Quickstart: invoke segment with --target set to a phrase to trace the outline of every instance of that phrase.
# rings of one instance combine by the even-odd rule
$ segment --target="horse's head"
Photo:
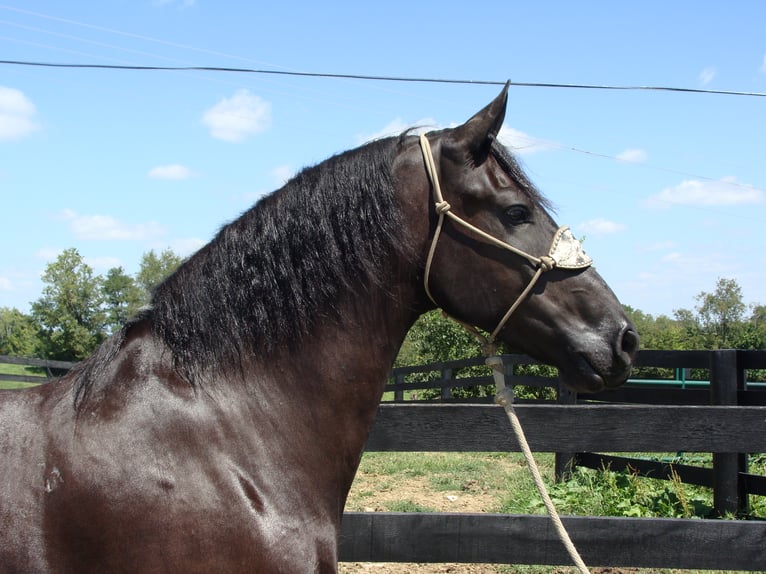
[[[616,298],[567,229],[557,225],[547,210],[547,203],[522,172],[515,160],[495,139],[504,120],[507,96],[507,86],[499,97],[461,126],[427,134],[421,139],[422,155],[431,183],[429,255],[426,263],[424,289],[433,302],[458,320],[482,328],[512,347],[558,367],[561,379],[574,390],[595,391],[624,383],[640,343],[636,332]]]

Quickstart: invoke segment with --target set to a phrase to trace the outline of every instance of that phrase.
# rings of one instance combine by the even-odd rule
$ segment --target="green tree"
[[[409,331],[396,361],[396,365],[400,366],[436,363],[479,356],[481,351],[476,339],[455,322],[447,318],[439,311],[435,310],[422,315]],[[487,387],[453,388],[453,396],[485,396],[488,391]],[[457,377],[489,374],[489,370],[483,367],[472,367],[452,374]],[[419,373],[410,376],[407,382],[424,382],[434,377],[426,373]],[[424,398],[429,399],[438,398],[441,394],[438,389],[428,389],[419,394]]]
[[[127,320],[131,318],[142,304],[142,291],[136,284],[135,280],[124,272],[122,267],[110,268],[102,283],[102,291],[106,316],[106,324],[110,333],[120,328]]]
[[[732,346],[737,333],[741,329],[746,307],[743,301],[742,289],[736,281],[732,279],[718,278],[714,293],[702,292],[696,296],[698,318],[702,331],[709,343],[709,348],[727,348]]]
[[[750,322],[751,322],[757,325],[766,327],[766,305],[754,304],[751,308],[751,313]]]
[[[675,320],[665,315],[660,315],[656,317],[625,305],[626,314],[634,324],[640,336],[641,348],[646,349],[658,349],[679,350],[684,349],[688,340],[683,320]],[[686,312],[680,309],[677,314],[683,317]]]
[[[152,250],[144,254],[141,261],[139,271],[136,276],[136,282],[138,286],[142,291],[142,300],[143,304],[148,304],[151,299],[151,295],[154,288],[175,271],[184,260],[169,248],[164,250],[158,255]]]
[[[762,349],[766,349],[766,306],[756,304],[751,307],[751,315],[738,332],[735,341],[734,347],[738,349],[748,349],[753,350]]]
[[[655,318],[652,346],[647,348],[673,350],[678,350],[689,349],[689,338],[685,336],[685,332],[682,326],[676,321],[666,315],[661,315]]]
[[[680,331],[681,344],[680,349],[701,349],[708,348],[708,343],[705,337],[698,317],[695,312],[685,308],[674,310],[674,323]]]
[[[37,340],[37,330],[34,322],[30,316],[26,315],[14,308],[1,307],[0,310],[0,354],[27,357],[35,356],[38,347]]]
[[[432,311],[420,317],[408,334],[407,338],[416,350],[414,354],[421,363],[439,362],[481,356],[481,348],[477,340],[461,326],[452,320],[447,318],[439,311]]]
[[[397,361],[397,366],[437,363],[482,356],[482,348],[477,339],[459,324],[443,315],[440,311],[432,311],[420,317],[408,334]],[[453,397],[460,398],[491,396],[494,392],[494,384],[457,387],[452,390]],[[546,387],[530,387],[515,385],[514,390],[518,398],[533,399],[550,399],[555,397],[555,391]],[[514,375],[548,377],[556,377],[556,370],[546,365],[515,365]],[[492,370],[484,365],[464,367],[452,374],[457,378],[489,376]],[[435,398],[439,396],[439,390],[434,389],[421,392],[422,398]],[[413,376],[408,382],[426,381],[429,376],[421,377]]]
[[[101,278],[93,275],[93,271],[84,261],[82,257],[76,249],[70,248],[61,253],[55,262],[48,265],[42,276],[44,286],[41,298],[32,303],[32,316],[39,327],[39,335],[43,353],[46,358],[71,361],[77,361],[87,357],[104,338],[105,315],[102,309],[102,301]]]

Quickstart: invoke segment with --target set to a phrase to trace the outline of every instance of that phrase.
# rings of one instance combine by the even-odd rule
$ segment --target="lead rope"
[[[505,385],[505,371],[502,357],[495,355],[486,357],[485,363],[491,366],[496,387],[495,403],[503,407],[505,411],[525,459],[536,487],[554,526],[557,534],[575,565],[582,574],[591,574],[571,539],[549,495],[517,415],[513,407],[514,397],[513,390]]]
[[[505,385],[505,371],[502,357],[496,354],[495,339],[510,317],[527,296],[544,272],[551,270],[556,266],[556,260],[551,256],[560,238],[569,229],[563,226],[557,230],[548,255],[541,257],[536,257],[521,250],[484,232],[451,212],[451,206],[443,197],[433,156],[427,136],[421,133],[420,143],[428,175],[432,184],[436,211],[438,220],[427,258],[424,276],[424,286],[427,295],[436,306],[441,307],[435,300],[429,288],[430,271],[445,217],[471,230],[490,242],[525,258],[536,267],[536,272],[524,290],[508,310],[489,337],[482,335],[476,327],[451,317],[443,311],[445,315],[458,323],[479,340],[486,358],[485,363],[492,368],[496,389],[495,403],[503,407],[519,444],[536,487],[550,517],[558,536],[564,545],[569,555],[581,574],[591,574],[573,543],[548,493],[518,417],[513,407],[514,397],[512,389]]]

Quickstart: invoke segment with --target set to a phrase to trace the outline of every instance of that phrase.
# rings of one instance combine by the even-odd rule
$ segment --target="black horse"
[[[507,90],[462,126],[430,133],[435,175],[428,176],[418,139],[408,133],[345,152],[303,172],[226,227],[156,290],[150,305],[68,375],[45,386],[0,393],[0,572],[131,572],[254,572],[263,573],[336,572],[337,538],[345,501],[391,365],[403,338],[417,317],[437,304],[460,320],[492,331],[543,265],[546,271],[498,332],[498,339],[558,367],[562,380],[576,390],[594,390],[619,385],[626,379],[638,345],[637,335],[611,291],[592,267],[570,268],[523,255],[547,256],[558,228],[546,211],[546,202],[524,175],[510,153],[494,140],[505,115]],[[440,180],[442,196],[461,223],[442,217],[446,207],[433,205],[431,176]],[[431,255],[425,287],[426,259],[440,218],[440,238]]]

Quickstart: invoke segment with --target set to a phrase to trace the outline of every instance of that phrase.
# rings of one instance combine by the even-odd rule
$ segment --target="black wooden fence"
[[[675,373],[693,369],[707,373],[707,382],[672,379],[635,380],[618,390],[588,396],[559,391],[556,403],[519,404],[516,408],[533,451],[558,453],[558,472],[565,473],[570,464],[626,466],[662,479],[663,464],[591,453],[599,452],[690,452],[713,453],[713,469],[673,466],[682,479],[714,488],[715,509],[721,514],[747,512],[747,494],[766,495],[766,478],[747,473],[746,453],[766,453],[766,389],[762,383],[748,383],[747,372],[766,368],[766,351],[642,351],[638,366],[663,368]],[[418,513],[346,513],[339,551],[344,561],[463,562],[521,564],[565,564],[570,562],[547,517],[522,515]],[[766,570],[766,520],[612,518],[608,517],[564,517],[564,522],[586,563],[592,566],[704,569]],[[458,377],[460,371],[481,361],[473,360],[394,370],[391,387],[396,402],[382,405],[366,449],[373,451],[519,451],[502,409],[493,405],[450,403],[451,388],[492,383],[490,377]],[[507,384],[554,385],[550,379],[514,375],[514,365],[535,362],[523,356],[507,356]],[[440,403],[411,402],[404,399],[418,388],[439,389]],[[407,382],[418,370],[439,373],[428,382]]]
[[[766,368],[766,351],[641,352],[638,365],[674,369],[705,369],[710,383],[689,385],[684,381],[638,381],[616,391],[587,397],[558,392],[558,403],[518,404],[517,411],[533,451],[560,453],[562,473],[568,463],[587,464],[595,452],[714,452],[714,469],[698,469],[705,478],[694,479],[713,486],[718,512],[741,512],[746,509],[746,494],[766,495],[766,478],[748,473],[742,463],[747,453],[766,453],[766,388],[747,382],[747,371]],[[342,561],[506,563],[511,564],[566,564],[570,561],[546,516],[448,513],[351,513],[344,516],[339,549]],[[766,570],[766,520],[612,518],[608,517],[564,517],[564,523],[587,564],[593,566],[708,569]],[[455,378],[466,363],[447,363],[427,368],[440,374],[434,381],[407,383],[406,378],[414,369],[395,371],[390,388],[396,401],[381,404],[367,447],[367,451],[519,451],[502,408],[489,404],[448,403],[449,389],[467,384],[489,384],[484,377]],[[513,377],[514,364],[535,362],[522,356],[508,356],[507,378],[510,384],[540,385],[552,382],[534,377]],[[433,403],[404,401],[407,392],[423,387],[444,389],[442,402]]]

